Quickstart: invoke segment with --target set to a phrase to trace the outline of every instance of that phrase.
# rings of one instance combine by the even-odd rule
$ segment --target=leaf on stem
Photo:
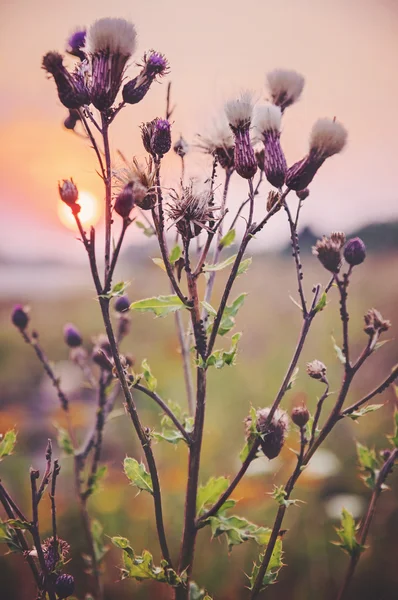
[[[116,297],[124,295],[126,290],[129,286],[131,282],[127,282],[121,281],[123,282],[116,283],[111,290],[111,291],[106,294],[104,294],[100,295],[101,298],[105,298],[110,299],[114,297]]]
[[[346,361],[344,354],[342,350],[337,344],[335,339],[333,335],[331,337],[334,349],[339,360],[343,365],[347,362]]]
[[[156,317],[162,317],[181,309],[184,305],[177,295],[171,295],[167,296],[161,296],[148,298],[134,302],[130,305],[130,309],[140,312],[150,312],[154,313]]]
[[[153,392],[156,390],[157,386],[157,379],[153,376],[149,365],[146,359],[145,358],[142,362],[143,376],[147,384],[148,389]]]
[[[361,417],[368,413],[373,412],[383,407],[385,405],[381,404],[371,404],[373,405],[368,405],[364,407],[362,407],[355,411],[347,415],[350,418],[355,421],[356,421]]]
[[[9,522],[3,522],[0,518],[0,544],[2,543],[7,544],[8,548],[9,548],[10,552],[21,553],[23,552],[23,550],[19,543],[19,541],[15,531],[10,525]]]
[[[321,296],[321,297],[318,302],[314,308],[314,312],[315,314],[322,311],[326,306],[327,304],[327,295],[325,291],[324,291]]]
[[[54,423],[54,427],[56,428],[57,432],[57,441],[59,448],[63,450],[66,455],[70,456],[74,454],[74,450],[72,442],[67,430],[58,425],[59,424]]]
[[[279,572],[283,565],[282,558],[283,558],[282,541],[279,537],[276,542],[265,574],[261,583],[260,591],[263,591],[267,586],[276,582]],[[250,577],[248,576],[250,582],[249,589],[253,589],[254,584],[257,578],[261,564],[264,558],[264,554],[260,554],[259,559],[259,564],[254,563],[252,572]]]
[[[219,263],[213,264],[206,264],[204,265],[202,270],[205,272],[221,271],[222,270],[233,264],[235,260],[237,255],[236,254],[229,257],[223,261]]]
[[[127,477],[130,481],[132,485],[134,485],[141,491],[146,491],[153,495],[153,489],[152,480],[150,474],[146,470],[145,465],[141,462],[140,464],[135,458],[126,457],[123,464],[124,466],[124,472]]]
[[[260,527],[244,518],[235,515],[229,516],[225,515],[224,512],[220,512],[216,515],[211,517],[206,521],[210,524],[213,538],[225,534],[228,545],[228,550],[231,551],[233,546],[241,544],[249,540],[253,540],[260,545],[266,545],[270,539],[271,529],[264,527]]]
[[[357,442],[356,446],[357,450],[358,459],[361,473],[362,473],[361,477],[367,487],[371,489],[375,488],[379,466],[379,461],[377,458],[375,450],[367,447]]]
[[[247,438],[244,446],[239,455],[240,461],[244,462],[248,456],[256,440],[259,436],[259,433],[257,429],[257,412],[255,408],[251,405],[250,412],[250,418],[246,421],[248,425]],[[253,458],[257,458],[257,454],[256,456]]]
[[[173,264],[177,262],[182,256],[182,250],[181,248],[178,244],[174,246],[170,253],[169,260],[171,264]]]
[[[341,541],[332,543],[339,546],[348,554],[352,557],[358,556],[364,549],[356,540],[356,535],[358,528],[351,513],[345,509],[342,510],[341,528],[336,528],[336,531]]]
[[[198,490],[196,508],[198,517],[205,513],[207,509],[214,505],[222,494],[228,489],[229,483],[229,479],[221,476],[217,478],[213,477],[210,478],[205,485],[201,485]]]
[[[247,272],[252,262],[252,258],[250,257],[241,262],[238,269],[237,274],[237,276],[239,276]]]
[[[186,444],[187,442],[186,438],[183,435],[175,426],[172,420],[166,415],[164,415],[161,420],[161,424],[162,428],[161,432],[152,432],[152,437],[158,441],[166,441],[172,444],[176,444],[183,440]],[[169,400],[168,405],[184,428],[188,433],[192,432],[194,419],[187,414],[177,403],[170,401]]]
[[[217,311],[208,302],[204,301],[202,301],[201,304],[202,306],[211,316],[216,317],[217,315]]]
[[[106,465],[100,465],[92,476],[91,478],[90,493],[90,494],[94,494],[102,489],[101,481],[105,478],[107,474],[107,470],[108,470]]]
[[[206,367],[213,366],[218,369],[222,368],[226,365],[230,366],[235,364],[237,352],[237,346],[242,334],[241,333],[237,333],[232,336],[231,341],[231,347],[229,351],[219,350],[214,351],[208,358],[206,362]]]
[[[103,527],[101,523],[97,519],[93,519],[91,523],[91,532],[93,540],[95,556],[98,566],[105,556],[109,548],[104,542]],[[92,557],[85,556],[86,561],[90,561]]]
[[[231,229],[224,235],[220,242],[220,247],[223,248],[229,247],[234,241],[236,236],[236,232],[235,229]]]
[[[155,264],[159,267],[165,272],[167,272],[166,269],[166,267],[162,258],[155,257],[157,258],[152,258],[153,263]]]
[[[398,410],[396,410],[394,416],[395,427],[395,431],[394,436],[391,436],[390,439],[396,448],[398,448]]]
[[[137,221],[137,219],[135,222],[136,226],[142,230],[145,236],[150,237],[152,237],[154,234],[155,236],[155,231],[153,227],[151,226],[147,226],[143,223],[141,221]]]
[[[17,435],[16,431],[13,429],[7,431],[4,435],[0,434],[0,461],[6,456],[8,456],[12,454],[16,443]]]
[[[133,578],[139,581],[150,580],[154,580],[162,583],[166,583],[174,587],[180,585],[183,580],[174,570],[169,567],[167,561],[161,560],[161,566],[158,567],[153,564],[153,555],[145,549],[141,555],[136,555],[130,544],[129,539],[117,536],[111,538],[112,543],[118,548],[123,549],[123,567],[121,570],[121,579]]]
[[[281,506],[285,506],[287,508],[292,505],[296,505],[297,506],[299,502],[303,502],[297,499],[290,500],[290,499],[286,500],[287,493],[285,490],[283,485],[279,486],[274,485],[274,489],[272,493],[270,493],[271,497]]]
[[[286,391],[288,391],[292,389],[297,379],[299,371],[299,367],[296,367],[294,370],[290,380],[286,388]]]

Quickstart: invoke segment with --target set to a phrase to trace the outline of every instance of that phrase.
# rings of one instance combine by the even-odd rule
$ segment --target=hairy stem
[[[105,268],[104,283],[108,280],[110,268],[111,238],[112,214],[112,185],[111,160],[109,140],[109,125],[107,116],[101,113],[102,125],[102,132],[104,148],[105,162],[105,176],[104,180],[105,188]]]

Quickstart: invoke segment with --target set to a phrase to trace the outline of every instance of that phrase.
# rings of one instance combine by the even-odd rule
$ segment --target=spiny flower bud
[[[318,360],[314,360],[314,361],[307,363],[307,368],[306,366],[307,374],[312,378],[318,380],[322,380],[324,381],[326,377],[327,368],[326,367],[322,362]]]
[[[26,329],[29,321],[29,316],[26,308],[21,305],[16,305],[13,310],[11,317],[12,322],[16,327],[22,331]]]
[[[297,190],[296,193],[297,197],[302,201],[306,199],[309,195],[310,194],[310,190],[307,188],[302,189],[304,190]]]
[[[250,128],[253,110],[253,104],[251,94],[247,92],[241,94],[240,98],[230,101],[225,104],[225,112],[231,129],[235,137],[234,160],[236,172],[242,177],[246,179],[251,179],[255,174],[257,170],[257,162],[251,142],[250,137]]]
[[[127,219],[129,217],[130,213],[133,208],[135,203],[134,198],[133,190],[135,183],[130,181],[121,191],[116,198],[114,205],[114,209],[116,213],[120,215],[123,219]]]
[[[189,186],[183,187],[180,194],[170,195],[172,202],[168,204],[168,215],[173,221],[173,223],[184,240],[190,239],[199,235],[202,229],[208,229],[208,225],[209,221],[214,220],[214,211],[219,208],[212,206],[210,193],[206,190],[200,192],[196,192],[193,187],[193,182]]]
[[[123,296],[119,296],[116,300],[114,304],[114,307],[116,311],[122,313],[129,310],[130,306],[130,302],[128,297],[125,295]]]
[[[310,136],[310,147],[308,155],[296,163],[288,169],[286,177],[286,185],[291,189],[297,191],[302,190],[310,184],[318,170],[327,158],[342,151],[346,143],[347,137],[347,132],[343,125],[334,119],[319,119],[313,126]]]
[[[173,149],[176,154],[182,158],[184,158],[186,154],[187,154],[189,150],[189,146],[185,139],[181,136],[180,137],[175,144],[174,143]]]
[[[356,266],[360,264],[365,260],[366,256],[366,247],[363,241],[358,237],[349,240],[346,245],[344,249],[344,257],[347,263],[352,266]]]
[[[57,87],[59,99],[64,106],[70,109],[76,109],[90,102],[88,91],[82,78],[77,72],[74,74],[69,73],[63,64],[63,56],[56,52],[49,52],[43,57],[42,66],[47,72],[53,76]]]
[[[55,585],[55,591],[57,595],[59,600],[63,600],[72,595],[74,591],[75,584],[74,583],[74,577],[70,575],[64,574],[59,576],[56,580]]]
[[[371,337],[377,333],[379,334],[388,330],[391,326],[391,321],[383,319],[381,313],[373,308],[368,311],[364,317],[365,322],[365,326],[364,331]]]
[[[92,103],[99,111],[107,111],[112,105],[115,100],[121,85],[125,68],[128,60],[135,50],[136,44],[136,31],[133,24],[123,19],[113,18],[103,18],[94,22],[89,29],[87,35],[87,52],[91,61],[91,82],[90,95]]]
[[[156,77],[163,77],[168,71],[168,62],[164,55],[157,52],[152,51],[147,55],[145,53],[143,60],[142,69],[138,76],[125,84],[122,93],[124,102],[131,104],[135,104],[141,101],[145,96]]]
[[[58,184],[59,193],[62,201],[66,203],[68,206],[72,206],[76,204],[79,195],[78,190],[72,178],[70,180],[64,179],[61,184]]]
[[[334,243],[341,249],[344,245],[346,241],[346,237],[344,233],[345,232],[332,232],[330,236],[331,241]]]
[[[338,273],[340,269],[341,263],[341,246],[337,243],[330,239],[325,236],[323,236],[322,240],[318,240],[315,245],[312,249],[313,254],[318,257],[319,260],[325,268],[333,273]]]
[[[284,185],[287,168],[286,160],[280,144],[281,109],[277,106],[268,103],[268,105],[258,106],[255,113],[254,122],[257,135],[264,143],[264,172],[268,181],[275,187],[280,188]]]
[[[280,193],[274,190],[270,190],[269,194],[268,195],[266,207],[268,212],[278,204],[279,204],[279,208],[276,209],[275,212],[279,211],[281,207],[280,202],[280,197],[281,199]]]
[[[286,108],[296,102],[301,95],[305,81],[302,75],[293,70],[276,69],[266,75],[267,85],[271,95],[272,102],[281,108],[282,114]]]
[[[305,427],[310,418],[310,414],[307,407],[303,403],[302,405],[296,406],[292,409],[291,414],[291,418],[294,424],[301,428]]]
[[[82,338],[79,332],[75,326],[71,324],[67,324],[64,328],[64,339],[66,344],[71,348],[75,348],[81,346],[82,342]]]
[[[64,561],[67,557],[69,553],[70,547],[68,543],[64,540],[57,537],[57,544],[54,543],[54,538],[52,537],[43,541],[42,548],[46,567],[49,572],[53,572],[56,568],[60,560]]]
[[[77,30],[68,38],[66,51],[70,54],[77,57],[82,61],[85,60],[86,56],[83,50],[81,49],[85,47],[86,37],[86,29],[82,30]]]
[[[153,156],[157,156],[161,157],[169,151],[171,147],[170,123],[166,120],[158,118],[154,118],[156,119],[141,125],[141,131],[143,144],[147,152]]]
[[[270,411],[270,408],[265,408],[257,411],[257,429],[261,436],[261,440],[260,444],[263,452],[270,460],[278,456],[282,449],[288,429],[289,422],[287,413],[281,409],[277,409],[274,414],[268,426],[267,423]]]

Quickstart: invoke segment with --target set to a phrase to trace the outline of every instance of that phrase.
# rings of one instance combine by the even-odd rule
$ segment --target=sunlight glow
[[[100,217],[100,208],[98,200],[94,195],[87,191],[80,191],[78,203],[81,205],[81,210],[79,216],[83,226],[94,226],[98,221]],[[58,210],[58,215],[63,225],[70,229],[75,230],[76,228],[76,223],[70,207],[60,200],[59,199]]]

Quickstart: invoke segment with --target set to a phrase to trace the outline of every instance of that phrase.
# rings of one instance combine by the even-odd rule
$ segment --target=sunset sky
[[[308,136],[312,124],[318,117],[335,116],[347,126],[350,141],[343,154],[326,161],[311,187],[311,194],[303,212],[303,223],[311,224],[321,234],[336,228],[349,230],[365,223],[398,218],[397,107],[398,3],[394,0],[248,0],[241,2],[226,0],[176,0],[143,2],[90,0],[55,3],[48,0],[3,2],[1,9],[0,64],[1,142],[0,149],[0,257],[75,256],[83,252],[73,233],[61,223],[58,211],[57,181],[71,175],[82,189],[101,199],[101,187],[93,155],[85,142],[61,127],[66,111],[57,98],[55,87],[40,67],[42,55],[49,50],[63,50],[67,36],[78,26],[87,25],[101,16],[121,16],[134,21],[138,32],[138,48],[128,73],[136,73],[135,61],[139,61],[145,51],[152,48],[164,53],[170,61],[173,99],[178,106],[173,116],[174,140],[182,133],[189,142],[204,128],[227,98],[245,88],[255,91],[260,99],[264,96],[265,73],[277,67],[292,68],[305,74],[306,84],[301,101],[285,113],[282,140],[289,165],[306,153]],[[122,111],[113,128],[112,141],[114,149],[120,149],[128,156],[143,156],[138,124],[164,114],[166,84],[153,85],[143,103]],[[280,217],[264,234],[262,243],[277,243],[286,239],[286,224]],[[206,174],[207,163],[201,155],[193,152],[188,157],[188,172]],[[168,185],[178,182],[179,160],[170,155],[165,162]],[[237,204],[246,192],[245,183],[236,178],[231,201]],[[129,243],[142,243],[142,235],[135,229],[129,233]],[[257,200],[263,212],[264,200]]]

